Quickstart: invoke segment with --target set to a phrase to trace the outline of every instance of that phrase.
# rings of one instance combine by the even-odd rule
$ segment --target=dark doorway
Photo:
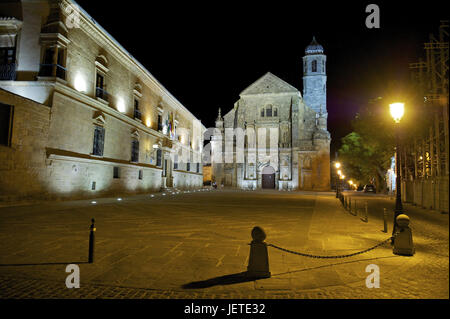
[[[275,189],[275,171],[272,167],[268,166],[264,168],[262,174],[262,188],[265,189]]]

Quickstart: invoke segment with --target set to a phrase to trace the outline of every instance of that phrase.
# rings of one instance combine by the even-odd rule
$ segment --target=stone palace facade
[[[327,129],[327,93],[326,59],[323,48],[315,39],[307,48],[303,60],[303,95],[294,87],[269,72],[264,75],[240,94],[240,99],[235,103],[234,108],[222,117],[220,110],[216,123],[215,133],[211,140],[213,180],[218,184],[244,189],[264,189],[325,191],[330,189],[330,148],[331,136]],[[243,160],[239,160],[239,138],[227,138],[229,129],[240,129],[246,132],[253,131],[255,138],[250,138],[248,133],[243,141]],[[270,144],[271,136],[276,138],[276,144]],[[226,157],[232,160],[227,162]]]
[[[200,187],[203,183],[201,158],[205,128],[198,119],[160,84],[145,67],[134,58],[91,17],[72,0],[24,0],[0,2],[0,200],[16,200],[41,198],[86,198],[117,194],[149,192],[171,187],[184,188]]]

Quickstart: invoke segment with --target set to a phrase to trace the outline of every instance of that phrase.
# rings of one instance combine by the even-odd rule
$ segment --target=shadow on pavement
[[[314,270],[336,266],[361,262],[373,261],[375,260],[388,259],[399,258],[402,256],[395,255],[394,256],[378,257],[363,259],[349,261],[331,264],[329,264],[308,268],[306,268],[298,270],[293,270],[288,272],[276,274],[273,274],[272,277],[281,276],[283,275],[295,273],[307,271]]]
[[[90,264],[87,262],[67,262],[65,263],[44,263],[26,264],[0,264],[0,267],[13,267],[38,266],[49,266],[62,265],[64,266],[73,264],[77,265],[82,264]]]
[[[189,283],[182,286],[183,289],[196,289],[207,288],[220,285],[229,285],[247,282],[253,281],[261,279],[268,279],[265,277],[249,276],[247,272],[240,273],[229,275],[214,278],[202,281],[194,282]]]

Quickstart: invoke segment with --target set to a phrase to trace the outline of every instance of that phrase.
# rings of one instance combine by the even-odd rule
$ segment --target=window
[[[104,128],[99,126],[95,126],[94,135],[93,154],[93,155],[98,156],[103,156],[104,150],[104,146],[105,130]]]
[[[317,72],[317,60],[313,60],[312,63],[312,72]]]
[[[114,167],[113,170],[113,178],[115,179],[119,179],[120,177],[120,168],[118,167]]]
[[[265,117],[265,111],[263,108],[261,111],[261,117]]]
[[[66,76],[65,59],[66,61],[66,52],[65,48],[60,47],[56,46],[48,47],[44,51],[42,63],[40,69],[39,76],[50,77],[57,77],[61,79],[65,80]]]
[[[96,97],[102,99],[102,100],[107,101],[109,100],[108,92],[106,90],[105,80],[105,76],[102,74],[98,72],[97,71],[96,78]]]
[[[274,110],[274,117],[278,117],[278,110],[276,107]]]
[[[197,163],[196,166],[196,172],[199,173],[200,171],[200,163]]]
[[[325,73],[325,61],[322,61],[322,72]]]
[[[163,127],[162,124],[162,116],[160,113],[158,116],[158,131],[162,131]]]
[[[268,117],[272,117],[272,107],[271,105],[267,107],[266,110],[266,116]]]
[[[177,170],[178,168],[178,155],[175,155],[174,158],[174,170]]]
[[[162,152],[159,148],[157,151],[157,161],[156,165],[157,167],[161,167],[162,165]]]
[[[137,139],[133,139],[132,141],[131,150],[131,162],[138,163],[139,161],[139,142]]]
[[[186,171],[188,171],[189,173],[190,169],[190,162],[188,162],[186,167]]]
[[[16,50],[14,47],[10,48],[6,48],[0,48],[0,80],[15,80],[16,78],[16,71],[15,62]]]
[[[141,113],[139,107],[140,102],[139,99],[135,98],[134,99],[134,118],[140,120],[142,119]]]
[[[0,145],[3,145],[9,147],[11,146],[12,129],[13,123],[13,106],[7,105],[0,103]]]
[[[92,191],[94,191],[96,190],[96,182],[92,182],[92,189],[91,187]]]
[[[168,173],[168,160],[164,160],[164,166],[163,173],[163,177],[167,177]]]
[[[139,180],[143,180],[143,170],[139,170],[138,177]]]

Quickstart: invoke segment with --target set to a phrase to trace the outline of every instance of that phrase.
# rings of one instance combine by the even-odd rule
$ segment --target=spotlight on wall
[[[117,108],[119,112],[124,113],[125,113],[126,109],[125,107],[125,103],[123,99],[119,99],[117,103]]]
[[[121,201],[122,201],[122,198],[119,198],[116,200]]]
[[[146,126],[150,128],[151,126],[151,121],[149,117],[146,121]]]
[[[158,149],[159,147],[159,145],[158,144],[154,144],[153,147],[153,149]]]
[[[74,86],[77,91],[85,93],[87,91],[87,87],[86,82],[82,75],[81,74],[77,74],[75,77],[74,82]]]
[[[96,201],[92,201],[91,203],[92,205],[96,205],[98,203]]]

